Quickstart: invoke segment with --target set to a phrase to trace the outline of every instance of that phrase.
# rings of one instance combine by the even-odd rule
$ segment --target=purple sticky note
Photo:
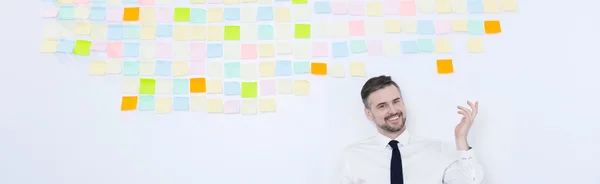
[[[238,100],[228,100],[224,102],[223,108],[223,112],[226,114],[235,114],[240,112],[240,101]]]
[[[94,51],[98,51],[102,52],[106,51],[107,47],[108,44],[105,42],[96,41],[92,43],[91,50]]]
[[[86,4],[90,3],[90,0],[75,0],[75,4]]]
[[[383,10],[385,15],[399,15],[400,13],[400,0],[385,0],[383,3]]]
[[[368,50],[368,55],[371,56],[381,56],[383,52],[381,51],[383,50],[382,45],[382,41],[380,40],[370,40],[367,42]]]
[[[276,94],[276,81],[272,79],[268,80],[261,80],[260,83],[260,90],[261,96],[265,96],[274,95]]]
[[[46,7],[42,10],[41,17],[44,18],[53,18],[57,16],[59,11],[59,7]]]
[[[328,43],[326,42],[314,42],[312,46],[312,51],[313,57],[327,57],[329,52],[328,49]]]
[[[347,13],[347,9],[346,2],[344,1],[334,1],[332,2],[331,3],[331,7],[333,14],[342,15]]]
[[[206,64],[204,60],[200,59],[191,59],[189,63],[189,74],[192,75],[205,75],[206,68]]]
[[[350,1],[348,5],[348,11],[350,15],[357,15],[355,16],[364,15],[365,13],[365,2],[363,1]]]
[[[447,34],[451,33],[452,30],[451,25],[451,21],[447,20],[436,20],[434,24],[435,34]]]
[[[156,13],[156,22],[160,22],[164,23],[165,22],[172,22],[173,20],[173,14],[174,16],[173,8],[157,8]]]
[[[159,58],[171,58],[173,54],[172,45],[171,43],[157,43],[156,48],[156,57]]]
[[[122,21],[123,17],[123,8],[109,7],[107,7],[106,10],[106,21],[111,22],[118,22]]]
[[[205,58],[206,56],[206,44],[204,43],[197,42],[193,42],[191,43],[190,44],[190,57],[193,58]]]

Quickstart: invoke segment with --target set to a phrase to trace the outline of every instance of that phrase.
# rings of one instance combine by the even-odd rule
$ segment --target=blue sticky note
[[[162,61],[160,60],[156,62],[155,75],[160,76],[171,76],[171,62],[167,61]]]
[[[335,57],[348,57],[349,55],[349,50],[347,44],[347,42],[335,42],[333,43],[332,44],[332,56]]]
[[[207,44],[207,57],[210,58],[217,58],[222,57],[223,53],[223,46],[222,44],[210,43],[211,44]]]
[[[473,34],[478,34],[476,35],[484,34],[485,30],[484,29],[484,21],[480,20],[468,20],[468,33]]]
[[[418,46],[416,41],[402,41],[401,44],[402,52],[405,53],[417,53],[419,51]]]
[[[132,25],[123,25],[123,39],[130,39],[139,40],[140,38],[140,25],[136,25],[130,24]]]
[[[74,6],[61,6],[59,9],[58,16],[56,17],[60,20],[70,20],[74,19]]]
[[[225,8],[224,11],[224,19],[227,20],[240,20],[240,8]]]
[[[428,39],[429,38],[425,39],[419,39],[417,42],[418,48],[420,52],[433,52],[434,50],[434,43],[433,39]]]
[[[139,54],[139,49],[140,47],[139,43],[124,43],[123,53],[123,57],[137,57]]]
[[[482,0],[468,0],[467,3],[467,9],[469,13],[483,13],[484,11],[483,3]]]
[[[257,31],[258,33],[258,40],[273,40],[274,38],[274,34],[273,27],[270,25],[258,25]]]
[[[314,9],[316,13],[321,14],[326,14],[331,12],[331,6],[329,1],[318,1],[314,3]]]
[[[224,82],[224,94],[227,95],[240,95],[241,87],[239,82]]]
[[[269,21],[273,20],[273,7],[258,7],[257,12],[257,20],[262,21]]]
[[[138,109],[141,111],[152,111],[155,109],[155,105],[154,101],[155,101],[153,96],[147,96],[143,95],[145,96],[139,96],[138,99]]]
[[[224,63],[224,77],[227,78],[236,78],[240,77],[240,62],[226,62],[228,63]]]
[[[276,75],[279,76],[288,76],[292,75],[292,64],[290,60],[280,60],[276,61]]]
[[[423,34],[430,35],[435,33],[434,23],[433,20],[419,20],[418,23],[418,30],[419,34]]]
[[[106,8],[104,7],[91,7],[90,12],[89,19],[92,21],[104,21],[106,16]]]
[[[123,4],[138,4],[138,0],[122,0],[123,2]]]
[[[122,25],[120,24],[109,24],[108,26],[108,30],[107,39],[110,40],[122,40],[123,38],[123,34]]]
[[[191,8],[190,11],[190,22],[193,23],[205,23],[206,21],[207,13],[206,15],[206,10],[201,8]]]
[[[171,37],[172,35],[173,26],[172,25],[160,24],[158,26],[157,24],[156,36],[159,37]]]
[[[310,62],[306,61],[295,61],[293,65],[294,73],[297,74],[308,74],[310,71]]]
[[[190,90],[189,89],[189,80],[187,79],[173,79],[173,93],[176,94],[188,94]]]
[[[189,101],[189,97],[174,97],[173,100],[173,110],[176,111],[187,111],[189,110],[189,106],[190,102]]]
[[[70,40],[60,39],[57,46],[57,52],[62,53],[73,53],[76,42],[74,40]]]
[[[139,62],[133,61],[124,61],[123,67],[123,71],[122,72],[124,76],[138,76],[139,74]]]
[[[365,40],[351,40],[350,44],[351,52],[354,53],[362,53],[367,52],[367,44]]]

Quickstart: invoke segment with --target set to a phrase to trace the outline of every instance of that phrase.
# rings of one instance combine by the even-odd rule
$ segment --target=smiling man
[[[471,110],[461,106],[457,106],[458,113],[463,115],[461,122],[455,127],[455,145],[448,145],[440,141],[411,135],[406,129],[406,110],[399,86],[388,76],[378,76],[370,79],[365,83],[361,91],[361,95],[364,106],[364,112],[368,119],[375,123],[378,133],[377,135],[350,145],[343,150],[341,160],[337,169],[337,175],[335,183],[342,184],[478,184],[482,182],[483,174],[482,168],[476,160],[472,149],[467,142],[467,134],[477,114],[478,102],[473,103],[467,102]]]

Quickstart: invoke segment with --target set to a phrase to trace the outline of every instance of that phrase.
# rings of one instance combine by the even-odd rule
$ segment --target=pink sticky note
[[[123,8],[107,7],[106,10],[106,21],[111,22],[118,22],[122,21],[123,15]]]
[[[333,14],[337,14],[339,15],[344,14],[348,13],[347,12],[346,2],[344,1],[333,1],[335,2],[331,2],[331,7]]]
[[[434,24],[435,32],[435,34],[447,34],[451,33],[452,29],[451,28],[451,22],[448,20],[436,20]]]
[[[400,14],[400,0],[386,0],[383,2],[384,14],[389,15],[396,15]]]
[[[365,13],[365,2],[363,1],[350,1],[348,7],[348,11],[350,15],[364,15]]]
[[[159,58],[171,58],[172,56],[173,51],[172,50],[172,44],[170,43],[157,43],[156,48],[156,57]]]
[[[367,43],[368,51],[368,55],[371,56],[381,56],[383,52],[382,49],[383,51],[382,45],[382,41],[380,40],[369,40]]]
[[[276,81],[271,79],[272,80],[261,80],[259,84],[260,84],[260,90],[261,96],[275,95],[276,93]]]
[[[172,22],[173,20],[173,9],[171,8],[157,8],[156,15],[156,22]]]
[[[90,0],[76,0],[75,3],[76,4],[86,4],[90,3]]]
[[[240,112],[240,101],[238,100],[228,100],[224,102],[223,109],[223,113],[228,114],[235,114]]]
[[[403,16],[415,16],[416,14],[416,6],[415,1],[401,1],[400,4],[400,15]]]
[[[365,29],[364,20],[353,20],[349,22],[349,31],[351,36],[360,36],[365,34]]]
[[[257,48],[256,44],[242,44],[241,49],[242,54],[241,57],[243,59],[256,59],[257,57]]]
[[[205,58],[206,56],[206,45],[205,43],[197,42],[192,42],[194,43],[190,43],[190,57],[193,58]]]
[[[45,7],[43,11],[42,12],[42,18],[53,18],[57,16],[59,11],[59,7]]]
[[[327,57],[329,52],[328,49],[328,43],[326,42],[316,42],[312,44],[312,51],[313,57]]]
[[[139,0],[139,4],[142,5],[153,5],[155,3],[154,0]]]
[[[106,42],[102,42],[96,41],[92,43],[91,50],[94,51],[98,51],[102,52],[106,51],[107,47],[108,44]]]
[[[205,61],[201,59],[191,59],[189,63],[189,73],[192,75],[205,75],[206,68]]]
[[[218,4],[223,3],[223,0],[208,0],[207,2],[210,4]]]
[[[107,56],[110,58],[122,58],[123,54],[124,44],[121,42],[114,42],[112,43],[108,43],[107,46]]]

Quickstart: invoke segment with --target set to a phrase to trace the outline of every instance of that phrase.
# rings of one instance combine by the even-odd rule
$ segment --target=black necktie
[[[389,144],[393,149],[392,154],[391,165],[390,174],[391,184],[403,184],[403,176],[402,165],[401,154],[398,145],[398,141],[394,140],[393,140],[389,142]]]

